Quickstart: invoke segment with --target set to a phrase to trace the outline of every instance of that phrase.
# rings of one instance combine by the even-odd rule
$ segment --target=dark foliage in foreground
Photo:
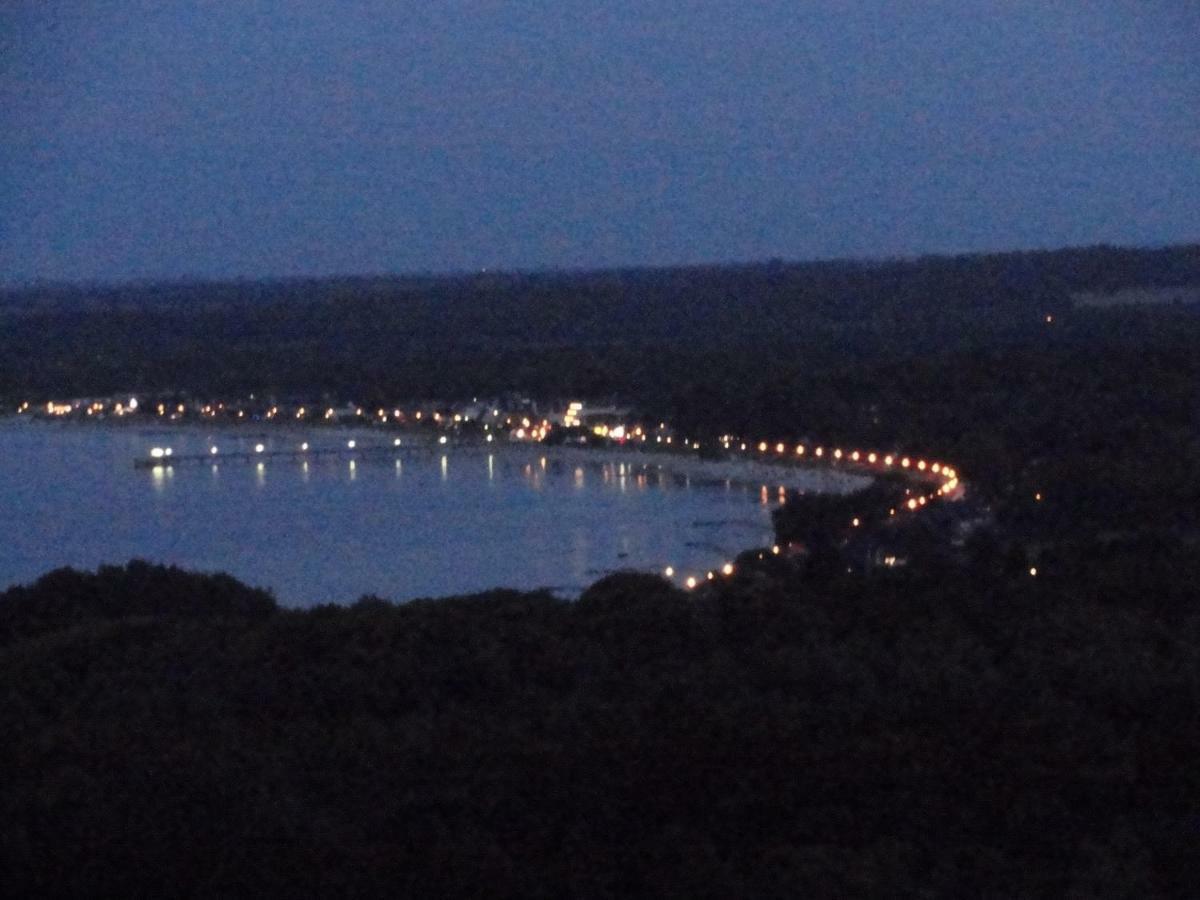
[[[926,575],[820,578],[777,562],[690,597],[649,576],[612,576],[573,603],[513,591],[395,606],[370,598],[350,607],[286,611],[234,582],[139,565],[89,575],[61,572],[0,596],[5,633],[0,659],[0,892],[7,896],[321,895],[590,897],[655,896],[1186,896],[1197,883],[1200,839],[1200,615],[1188,591],[1200,568],[1178,545],[1063,555],[1061,580],[1007,577],[983,557],[966,568]]]

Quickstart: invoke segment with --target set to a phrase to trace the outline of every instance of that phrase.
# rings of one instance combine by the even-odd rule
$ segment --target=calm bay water
[[[769,507],[757,486],[690,480],[658,469],[614,461],[578,461],[522,449],[423,451],[358,458],[270,459],[262,463],[234,460],[135,470],[131,462],[155,445],[170,445],[176,454],[204,452],[215,442],[224,454],[264,443],[268,450],[291,448],[308,439],[314,448],[344,443],[344,436],[325,432],[163,430],[7,421],[0,425],[0,588],[30,581],[56,566],[88,568],[140,558],[198,570],[227,572],[250,584],[268,588],[287,606],[350,601],[369,593],[393,599],[460,594],[496,587],[549,588],[569,596],[616,569],[703,571],[733,557],[739,550],[771,542]],[[384,438],[366,436],[359,444],[380,443]]]

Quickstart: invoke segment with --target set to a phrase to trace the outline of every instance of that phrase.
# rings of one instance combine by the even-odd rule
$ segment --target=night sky
[[[831,0],[452,2],[253,0],[9,0],[0,7],[0,281],[103,280],[602,266],[784,258],[865,257],[1099,243],[1156,244],[1200,239],[1200,4],[1187,0],[1126,2]]]

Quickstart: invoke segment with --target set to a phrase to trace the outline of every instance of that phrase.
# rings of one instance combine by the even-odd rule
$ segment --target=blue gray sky
[[[1190,0],[1070,3],[1047,0],[784,0],[555,0],[519,2],[471,0],[11,0],[0,5],[0,281],[95,280],[580,267],[785,258],[868,257],[1098,243],[1153,244],[1200,239],[1200,5]]]

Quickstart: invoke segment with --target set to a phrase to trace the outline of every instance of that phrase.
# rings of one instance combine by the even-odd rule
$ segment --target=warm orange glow
[[[722,573],[727,576],[733,575],[734,568],[731,563],[726,563],[722,568]]]

